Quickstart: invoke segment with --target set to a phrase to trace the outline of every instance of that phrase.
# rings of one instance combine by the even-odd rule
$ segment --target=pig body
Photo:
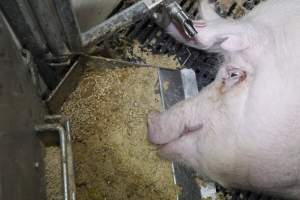
[[[201,176],[206,177],[226,187],[245,189],[296,199],[300,199],[300,122],[297,122],[300,118],[300,0],[269,0],[260,4],[248,15],[237,21],[221,19],[210,11],[209,3],[203,2],[202,7],[203,20],[194,22],[199,34],[193,39],[188,41],[172,23],[167,30],[177,40],[196,48],[219,52],[224,55],[225,61],[220,68],[215,81],[201,91],[197,96],[178,103],[170,109],[161,113],[154,112],[149,114],[148,123],[148,138],[153,144],[157,144],[160,156],[173,161],[178,161],[196,170]]]

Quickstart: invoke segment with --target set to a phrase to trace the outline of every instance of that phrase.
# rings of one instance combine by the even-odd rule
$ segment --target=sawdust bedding
[[[61,113],[70,118],[73,137],[73,151],[75,162],[77,200],[119,200],[153,199],[174,200],[181,189],[174,185],[170,163],[159,159],[156,154],[156,149],[147,142],[146,133],[146,117],[148,112],[152,110],[160,110],[161,101],[158,94],[157,68],[120,68],[110,69],[103,66],[96,66],[91,63],[84,74],[76,89],[62,107]],[[178,60],[174,57],[166,55],[153,55],[150,50],[140,48],[139,42],[133,41],[130,51],[126,51],[127,56],[139,58],[144,63],[155,66],[161,66],[172,69],[181,68]],[[63,199],[60,182],[61,178],[58,172],[60,168],[57,163],[60,158],[55,149],[49,149],[48,154],[48,162],[53,163],[46,166],[47,194],[49,200],[58,200]],[[216,200],[230,200],[230,196],[219,193]]]
[[[155,93],[157,85],[157,70],[154,68],[128,68],[108,69],[103,66],[89,66],[77,88],[65,103],[62,108],[62,113],[71,119],[71,125],[73,136],[73,150],[75,162],[77,193],[78,200],[101,200],[136,199],[174,200],[179,190],[174,184],[171,169],[170,163],[159,159],[156,154],[156,148],[149,144],[146,137],[146,115],[150,110],[160,110],[160,100],[159,95]]]
[[[148,112],[152,110],[160,110],[161,101],[158,92],[157,68],[118,68],[110,69],[103,66],[96,66],[91,63],[84,74],[76,89],[62,107],[61,113],[70,118],[73,137],[73,151],[75,162],[77,200],[138,200],[161,200],[175,200],[180,190],[173,182],[171,164],[158,158],[156,154],[156,148],[148,143],[146,136],[146,117]],[[173,69],[180,67],[178,61],[170,56],[154,55],[141,49],[137,41],[132,48],[133,55],[143,58],[146,64],[169,66]],[[53,167],[47,171],[50,175],[47,188],[48,200],[62,200],[62,195],[58,195],[61,189],[51,172],[59,167]],[[232,199],[220,193],[216,195],[218,200]],[[58,159],[53,149],[49,153],[50,159]],[[55,171],[55,177],[59,177]]]
[[[44,165],[45,163],[45,180],[46,190],[47,200],[63,200],[62,182],[61,175],[61,165],[60,152],[60,148],[58,147],[46,147],[45,150]]]
[[[161,67],[171,69],[178,69],[182,68],[176,55],[158,54],[154,54],[151,49],[148,48],[141,45],[139,41],[135,40],[131,40],[121,35],[116,34],[110,39],[105,41],[101,48],[100,55],[115,59],[122,60],[130,61],[136,63],[152,65],[157,67]]]
[[[134,41],[133,43],[132,52],[131,54],[135,56],[140,58],[143,62],[148,64],[150,65],[164,67],[162,68],[177,69],[181,67],[181,66],[178,60],[175,55],[171,55],[153,54],[150,49],[140,47],[140,43],[138,41]]]

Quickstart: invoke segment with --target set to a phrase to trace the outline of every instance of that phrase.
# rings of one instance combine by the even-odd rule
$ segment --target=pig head
[[[202,90],[197,96],[178,103],[165,112],[151,112],[148,117],[148,137],[151,143],[157,145],[159,155],[168,160],[180,162],[196,170],[201,176],[209,178],[226,187],[230,187],[257,191],[290,198],[300,199],[300,39],[300,0],[268,0],[258,6],[246,16],[239,20],[227,20],[219,18],[206,0],[201,3],[202,21],[193,21],[199,35],[192,39],[186,38],[175,24],[170,24],[166,31],[177,40],[195,48],[223,53],[225,61],[220,68],[215,81]]]

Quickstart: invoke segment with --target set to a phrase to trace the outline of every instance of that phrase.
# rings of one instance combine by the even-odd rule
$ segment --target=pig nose
[[[148,139],[151,143],[156,144],[160,144],[160,138],[159,136],[161,128],[160,125],[160,112],[156,111],[152,111],[152,112],[148,114]]]

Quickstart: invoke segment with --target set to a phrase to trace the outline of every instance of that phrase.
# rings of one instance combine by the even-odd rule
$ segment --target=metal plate
[[[41,158],[42,149],[38,140],[35,136],[33,130],[34,123],[39,121],[44,114],[44,107],[35,93],[35,89],[32,83],[28,67],[24,63],[20,51],[16,48],[16,44],[8,27],[4,20],[3,15],[0,15],[0,105],[0,193],[0,200],[42,200],[46,199],[43,189],[42,163]]]
[[[161,95],[162,100],[164,109],[169,109],[173,105],[180,101],[185,99],[185,94],[182,79],[182,75],[181,71],[169,70],[163,69],[159,69],[159,79]],[[200,195],[200,190],[194,178],[195,176],[195,172],[177,163],[173,163],[173,170],[175,183],[182,188],[181,192],[179,195],[179,200],[189,200],[200,199],[201,193]],[[169,85],[168,89],[164,87],[165,83]],[[192,93],[193,94],[195,90],[191,89]]]

